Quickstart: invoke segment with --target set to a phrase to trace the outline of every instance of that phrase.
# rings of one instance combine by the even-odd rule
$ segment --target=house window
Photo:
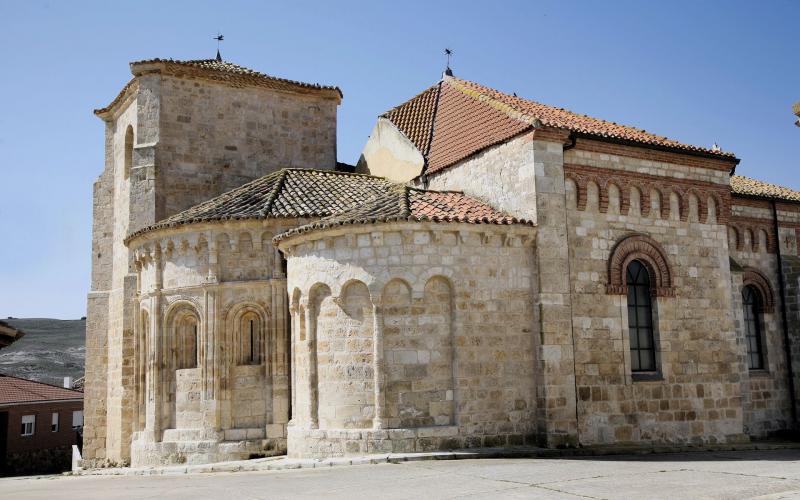
[[[52,413],[51,418],[51,432],[58,432],[59,428],[59,414],[57,413]]]
[[[256,365],[261,364],[262,360],[263,342],[263,337],[260,318],[254,313],[246,313],[241,319],[239,328],[240,338],[239,344],[240,348],[239,359],[239,365]]]
[[[745,286],[742,291],[744,312],[745,337],[747,346],[748,366],[750,370],[764,369],[764,359],[761,335],[761,323],[759,315],[760,302],[759,297],[753,286]]]
[[[653,329],[653,314],[650,277],[647,269],[639,260],[632,260],[627,268],[627,296],[628,318],[632,372],[653,372],[657,370],[656,363],[656,353]]]
[[[23,415],[21,423],[21,436],[30,436],[34,435],[35,429],[35,419],[36,421],[35,415]]]
[[[83,427],[83,411],[72,411],[72,429],[77,430]]]

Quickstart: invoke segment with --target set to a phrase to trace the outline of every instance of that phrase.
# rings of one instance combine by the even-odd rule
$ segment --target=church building
[[[800,192],[734,174],[740,159],[716,147],[705,148],[518,97],[445,73],[440,81],[379,117],[356,166],[336,162],[337,108],[343,96],[339,88],[275,78],[219,59],[186,61],[155,59],[131,63],[132,79],[109,105],[94,112],[105,124],[105,167],[95,183],[91,290],[88,298],[84,452],[85,466],[128,463],[137,466],[214,462],[281,454],[310,458],[498,446],[586,447],[612,445],[674,445],[740,443],[796,428],[800,360]]]

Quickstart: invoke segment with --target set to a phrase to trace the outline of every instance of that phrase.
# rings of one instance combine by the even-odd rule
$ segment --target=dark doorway
[[[7,451],[9,412],[0,412],[0,474],[6,473],[6,459]]]

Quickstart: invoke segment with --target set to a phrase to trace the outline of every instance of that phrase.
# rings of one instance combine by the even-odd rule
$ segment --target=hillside
[[[85,320],[61,320],[41,318],[29,318],[27,319],[8,319],[3,321],[25,332],[25,336],[10,346],[0,350],[0,372],[18,377],[35,380],[61,386],[66,375],[76,379],[83,376],[85,361]]]

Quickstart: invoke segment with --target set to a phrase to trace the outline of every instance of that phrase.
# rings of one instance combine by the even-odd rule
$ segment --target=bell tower
[[[133,416],[133,384],[145,382],[135,380],[132,360],[137,282],[125,240],[129,234],[261,176],[285,167],[334,169],[336,165],[336,113],[343,94],[337,87],[306,83],[274,77],[219,59],[185,61],[154,59],[130,63],[132,78],[109,105],[94,112],[105,124],[105,166],[94,185],[91,289],[87,309],[84,459],[94,461],[108,460],[119,463],[129,459]]]

